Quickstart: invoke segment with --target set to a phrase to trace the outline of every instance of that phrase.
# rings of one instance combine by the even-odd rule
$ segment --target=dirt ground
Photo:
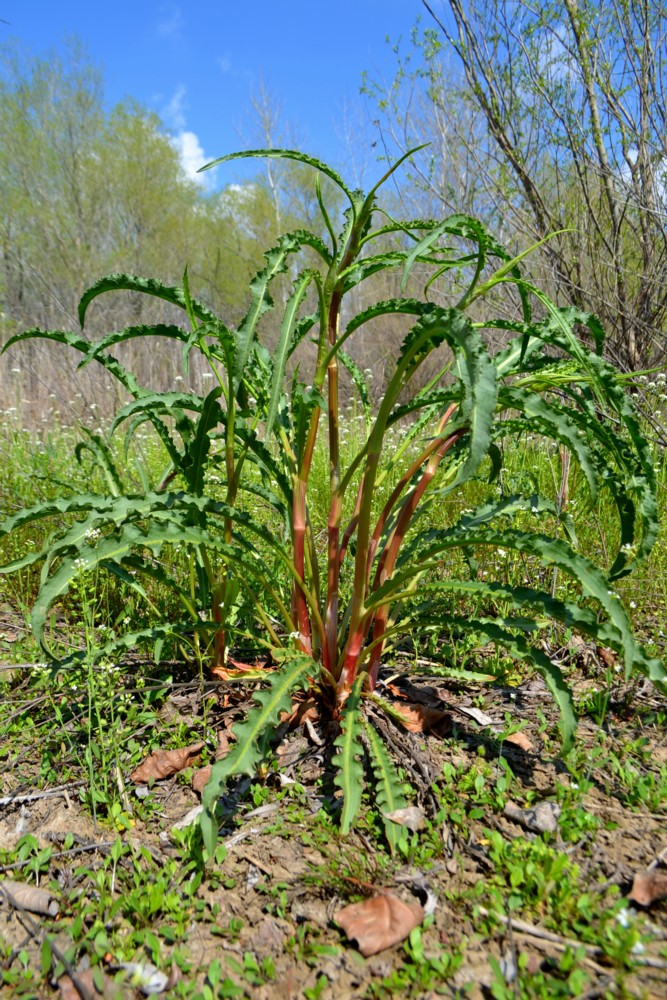
[[[189,960],[187,969],[175,961],[163,995],[208,997],[234,995],[256,998],[339,998],[401,995],[418,997],[573,996],[572,986],[525,986],[541,972],[556,968],[565,954],[581,946],[576,962],[588,976],[583,996],[667,997],[667,902],[659,897],[648,906],[627,903],[633,918],[642,922],[642,944],[635,963],[614,962],[599,940],[548,929],[547,909],[498,914],[497,896],[485,888],[493,883],[494,863],[489,852],[494,830],[507,843],[536,840],[523,806],[565,801],[558,790],[575,782],[545,734],[544,718],[554,711],[541,681],[532,679],[513,689],[484,689],[484,696],[443,685],[406,682],[399,694],[445,712],[435,733],[387,732],[390,748],[416,792],[415,801],[426,817],[428,846],[393,859],[378,847],[377,831],[363,823],[344,839],[320,819],[332,770],[322,730],[312,723],[279,735],[277,754],[281,766],[268,774],[259,807],[248,794],[250,780],[242,779],[230,793],[220,838],[227,850],[213,880],[205,878],[182,907],[190,907],[174,947]],[[547,841],[578,867],[576,892],[589,908],[609,906],[609,892],[628,896],[637,872],[667,873],[667,799],[656,805],[629,804],[603,750],[641,739],[646,772],[658,773],[667,763],[664,729],[650,723],[667,707],[646,685],[615,701],[602,726],[584,718],[578,733],[580,761],[591,753],[586,789],[575,806],[564,807]],[[86,773],[59,785],[40,783],[39,745],[16,752],[9,739],[0,740],[0,859],[8,857],[27,833],[54,851],[39,884],[60,890],[63,902],[57,918],[30,914],[0,898],[0,969],[9,967],[21,951],[25,963],[39,971],[44,935],[50,935],[64,953],[71,942],[77,887],[88,901],[95,898],[94,874],[104,868],[117,835],[107,822],[96,825],[82,802]],[[424,904],[432,914],[421,937],[422,957],[400,943],[366,959],[335,923],[336,911],[351,901],[381,891]],[[117,779],[130,811],[139,796],[151,795],[154,808],[148,819],[136,818],[122,840],[146,849],[159,867],[184,856],[170,831],[200,800],[188,771],[142,787],[123,774]],[[201,690],[182,686],[161,708],[166,730],[177,715],[194,725],[201,710]],[[79,988],[43,977],[33,996],[99,996],[86,973],[88,958],[78,958]],[[451,783],[447,809],[439,792],[446,764],[460,777],[484,765],[489,799]],[[240,992],[214,992],[206,975],[215,959]],[[523,722],[524,747],[496,739],[508,715]],[[243,706],[225,707],[225,685],[217,687],[219,725],[227,728]],[[141,996],[134,987],[112,985],[113,963],[105,956],[108,979],[103,995]],[[515,776],[504,799],[494,800],[494,784],[508,770],[497,759],[502,754]],[[279,791],[293,781],[302,788],[297,808],[290,809]],[[0,879],[29,878],[19,863],[0,864]],[[249,954],[269,975],[239,974]],[[562,838],[566,818],[569,825],[580,823],[582,836]],[[154,929],[169,955],[170,941],[157,920]],[[444,970],[441,955],[460,956]],[[460,822],[452,802],[458,796],[464,819]],[[503,970],[506,993],[498,988],[498,967]],[[18,995],[18,987],[5,987],[5,995]]]

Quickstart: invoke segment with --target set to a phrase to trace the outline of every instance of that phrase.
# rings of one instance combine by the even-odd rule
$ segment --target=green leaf
[[[69,331],[58,330],[48,331],[37,328],[32,328],[11,337],[4,346],[0,354],[15,344],[29,339],[44,339],[52,342],[64,344],[77,350],[86,355],[90,352],[91,343],[80,335]],[[135,376],[129,372],[113,357],[103,354],[98,354],[95,358],[103,367],[121,383],[134,398],[138,397],[146,392],[137,382]]]
[[[75,448],[75,458],[82,465],[82,451],[89,450],[93,456],[95,463],[102,471],[105,477],[109,491],[115,498],[123,492],[122,482],[114,461],[110,448],[102,436],[83,426],[82,430],[87,435],[88,440],[77,444]]]
[[[201,167],[198,172],[206,171],[222,163],[242,158],[292,159],[311,166],[329,178],[345,193],[352,204],[354,204],[354,199],[352,193],[347,187],[340,176],[330,167],[321,161],[296,150],[278,149],[262,149],[250,150],[232,153],[218,158]]]
[[[348,834],[361,805],[363,782],[363,767],[358,758],[364,753],[359,739],[362,721],[361,714],[361,692],[365,674],[359,674],[349,694],[341,715],[341,733],[333,743],[339,749],[331,763],[338,769],[333,781],[343,792],[343,808],[341,816],[341,831],[343,835]]]
[[[265,434],[267,441],[271,433],[278,411],[281,398],[284,392],[284,382],[285,368],[288,355],[292,346],[295,327],[297,323],[298,311],[311,283],[315,283],[321,296],[321,279],[319,273],[310,269],[301,272],[296,279],[292,293],[286,305],[281,326],[279,339],[273,355],[272,388],[265,423]]]
[[[281,236],[276,245],[264,254],[266,266],[257,273],[250,283],[250,289],[252,297],[251,305],[236,332],[236,349],[234,361],[234,381],[237,388],[241,383],[252,348],[260,318],[274,306],[269,291],[269,286],[276,276],[287,271],[287,260],[290,254],[297,252],[304,246],[323,245],[317,236],[305,230],[299,230]]]
[[[371,760],[376,781],[376,802],[383,816],[385,831],[392,853],[403,843],[407,842],[407,830],[383,815],[406,807],[407,803],[396,768],[378,732],[369,720],[364,720],[364,732],[370,752]]]
[[[222,419],[222,410],[218,401],[222,391],[218,385],[205,398],[193,438],[187,449],[187,455],[189,462],[186,472],[189,490],[196,496],[202,496],[206,466],[211,443],[211,431]]]
[[[210,779],[205,788],[202,798],[204,810],[200,820],[205,845],[210,855],[214,853],[217,837],[218,825],[215,815],[216,804],[225,787],[229,777],[238,774],[254,775],[258,764],[265,758],[270,739],[275,733],[280,714],[291,707],[291,695],[296,689],[305,685],[309,674],[317,671],[317,667],[309,656],[285,652],[284,663],[268,674],[266,687],[254,693],[253,698],[258,704],[249,710],[245,721],[236,724],[231,728],[237,740],[228,753],[212,766]]]
[[[89,344],[89,350],[86,356],[79,362],[78,369],[82,369],[94,360],[100,360],[99,355],[117,344],[131,340],[146,337],[163,337],[167,339],[182,341],[187,341],[188,337],[187,331],[174,325],[155,324],[157,325],[143,325],[128,327],[121,330],[112,332],[106,335],[99,341]]]
[[[79,304],[78,311],[79,322],[83,328],[88,307],[93,300],[98,296],[109,291],[124,290],[138,292],[157,297],[174,305],[187,312],[187,302],[183,289],[166,285],[160,281],[152,278],[145,278],[124,273],[114,273],[100,279],[84,292]],[[201,303],[196,300],[192,300],[192,308],[196,316],[202,321],[210,321],[215,322],[216,316]]]
[[[360,368],[352,358],[345,352],[341,350],[337,353],[339,361],[348,372],[356,388],[363,407],[365,419],[368,426],[372,419],[372,412],[371,401],[367,383],[363,373]]]

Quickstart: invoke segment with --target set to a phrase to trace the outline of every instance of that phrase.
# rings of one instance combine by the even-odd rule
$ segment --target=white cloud
[[[232,64],[231,60],[228,55],[224,55],[218,59],[218,65],[221,72],[225,75],[231,73],[232,69]]]
[[[168,125],[175,130],[184,130],[186,125],[185,110],[187,106],[185,100],[185,96],[186,90],[184,84],[179,84],[176,89],[173,95],[163,112],[163,117]]]
[[[202,184],[206,183],[206,175],[197,174],[197,170],[211,159],[206,156],[196,133],[188,130],[181,130],[173,137],[172,141],[179,154],[182,167],[188,178]]]
[[[160,19],[157,26],[157,32],[161,37],[178,40],[181,36],[184,25],[184,21],[181,9],[173,3],[169,3],[160,7],[159,11],[160,15]]]
[[[171,141],[178,153],[182,167],[188,178],[203,186],[208,186],[213,179],[214,171],[204,174],[198,174],[197,170],[213,158],[206,155],[197,134],[187,127],[186,113],[188,106],[186,98],[186,87],[180,83],[176,88],[171,98],[162,111],[162,117],[165,123],[172,132]]]

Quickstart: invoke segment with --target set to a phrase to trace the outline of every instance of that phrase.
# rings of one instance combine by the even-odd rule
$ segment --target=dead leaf
[[[667,873],[655,871],[635,873],[631,890],[627,898],[632,901],[642,906],[647,907],[658,901],[667,897]]]
[[[210,668],[210,675],[219,680],[226,680],[231,678],[260,679],[266,676],[267,670],[267,663],[261,663],[247,664],[229,657],[228,658],[225,666],[214,666]]]
[[[75,972],[77,981],[86,992],[82,993],[77,987],[69,975],[63,975],[58,981],[58,986],[60,990],[60,1000],[81,1000],[82,996],[93,997],[101,996],[110,1000],[121,997],[121,987],[114,983],[112,979],[98,966]],[[103,985],[102,992],[97,989],[95,979]]]
[[[231,740],[231,733],[229,729],[220,729],[217,735],[218,744],[216,748],[215,755],[216,761],[222,759],[229,752]]]
[[[402,705],[392,704],[392,711],[398,714],[401,718],[401,722],[408,731],[416,733],[422,733],[430,730],[436,732],[440,735],[444,735],[450,731],[451,723],[450,717],[446,712],[415,703]]]
[[[454,706],[459,712],[471,718],[481,726],[489,726],[493,724],[493,719],[487,714],[479,709],[472,707]]]
[[[53,896],[49,891],[23,883],[10,880],[5,880],[0,883],[0,902],[4,892],[12,905],[19,909],[33,913],[55,917],[59,911],[59,905]]]
[[[391,812],[383,813],[385,818],[399,825],[404,826],[414,833],[424,828],[425,820],[422,810],[415,806],[395,810]]]
[[[192,776],[191,787],[196,793],[201,795],[205,786],[210,778],[211,772],[211,765],[207,765],[207,766],[197,769]]]
[[[424,917],[424,910],[418,902],[405,903],[389,892],[345,907],[334,914],[334,920],[341,927],[348,938],[357,942],[359,949],[364,957],[373,955],[406,939],[412,930],[420,924]]]
[[[204,746],[204,742],[199,742],[188,747],[165,751],[160,750],[153,753],[131,773],[130,778],[134,783],[145,783],[151,780],[160,780],[171,776],[191,765],[200,753]]]
[[[308,698],[304,700],[297,700],[293,703],[291,711],[281,713],[279,720],[281,724],[287,724],[290,729],[301,728],[307,721],[314,722],[319,721],[320,717],[320,711],[319,706],[315,699]]]
[[[525,751],[529,751],[533,749],[533,745],[527,735],[521,731],[517,731],[506,736],[504,741],[519,747]]]
[[[598,647],[596,651],[598,656],[605,666],[610,667],[614,667],[617,661],[617,656],[614,651],[608,648]]]
[[[181,819],[172,824],[172,829],[184,829],[191,825],[199,817],[203,810],[203,805],[198,805],[189,810]]]

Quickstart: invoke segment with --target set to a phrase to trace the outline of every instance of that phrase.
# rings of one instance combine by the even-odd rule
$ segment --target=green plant
[[[324,716],[340,722],[334,761],[342,797],[341,829],[348,831],[361,805],[365,753],[377,785],[376,803],[385,814],[407,804],[398,773],[372,720],[378,711],[401,723],[400,711],[377,691],[380,665],[403,636],[417,631],[473,634],[540,671],[559,706],[564,747],[569,747],[576,722],[571,693],[559,669],[541,646],[540,633],[554,620],[616,650],[626,664],[664,685],[665,669],[638,646],[614,584],[647,557],[657,534],[656,502],[652,456],[620,377],[602,357],[604,333],[593,315],[558,308],[520,273],[524,253],[512,258],[478,221],[458,214],[443,221],[396,222],[378,207],[377,191],[403,160],[393,165],[368,194],[350,189],[332,168],[297,151],[261,150],[227,156],[284,157],[313,167],[323,233],[300,230],[282,235],[251,284],[250,308],[236,330],[228,327],[190,293],[187,269],[180,289],[125,274],[102,278],[83,295],[78,312],[82,325],[94,298],[109,291],[128,290],[158,297],[185,312],[191,329],[167,325],[128,327],[92,344],[78,333],[32,329],[10,338],[7,347],[36,336],[65,344],[104,366],[132,398],[111,424],[110,436],[126,425],[126,446],[147,421],[165,447],[166,465],[156,482],[144,475],[142,493],[127,491],[107,439],[89,432],[86,443],[106,477],[106,492],[57,499],[14,514],[0,529],[3,534],[54,515],[68,520],[43,547],[2,567],[6,574],[44,559],[42,582],[31,623],[43,645],[48,614],[82,573],[100,568],[120,579],[152,608],[154,624],[106,643],[104,655],[151,639],[157,658],[168,636],[225,666],[230,638],[249,635],[269,649],[275,664],[245,721],[236,725],[233,750],[213,766],[201,827],[210,853],[216,840],[216,802],[230,775],[257,771],[277,721],[299,688],[307,687]],[[109,353],[115,345],[139,337],[164,337],[182,343],[184,367],[195,350],[209,363],[213,389],[204,395],[147,390]],[[618,516],[616,555],[606,571],[581,554],[566,502],[570,456],[594,499],[602,487],[612,496]],[[358,329],[396,315],[412,318],[376,412],[371,411],[366,377],[345,349]],[[534,486],[507,493],[502,476],[505,449],[528,431],[558,446],[562,473],[553,498]],[[355,288],[383,271],[403,269],[402,292],[424,274],[423,296],[382,299],[353,316],[346,307]],[[317,438],[325,433],[328,472],[325,544],[320,550],[310,502]],[[341,368],[346,371],[365,412],[366,430],[355,449],[342,447]],[[539,586],[487,580],[487,553],[508,550],[544,582]],[[262,318],[276,307],[269,290],[285,273],[293,277],[273,353],[262,343]],[[419,520],[467,485],[480,498],[474,510],[460,510],[444,528]],[[348,200],[339,236],[326,205],[326,184]],[[306,378],[303,359],[287,374],[297,352],[309,339],[314,360]],[[483,331],[502,331],[508,344],[493,354]],[[387,819],[386,834],[394,849],[406,832]],[[516,319],[495,315],[504,292]],[[151,587],[172,598],[162,616]],[[475,600],[475,614],[462,614],[456,602]],[[427,300],[439,281],[444,305]],[[181,621],[173,615],[174,597],[183,610]]]

